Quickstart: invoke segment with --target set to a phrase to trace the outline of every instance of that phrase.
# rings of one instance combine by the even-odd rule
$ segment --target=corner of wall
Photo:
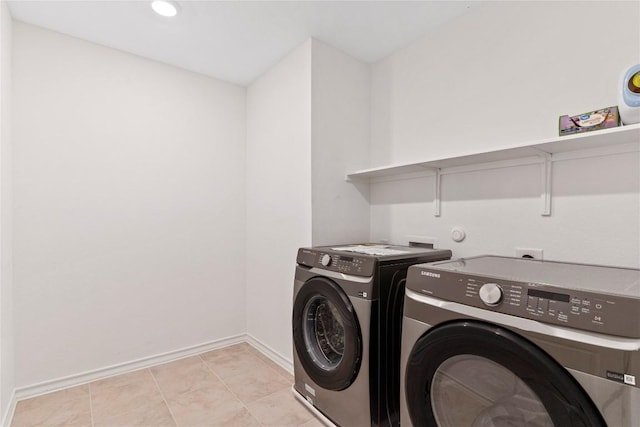
[[[246,290],[247,334],[288,360],[293,349],[289,332],[293,284],[293,270],[297,248],[310,245],[312,232],[311,191],[311,57],[312,40],[308,39],[290,52],[280,61],[247,88],[246,216],[247,220],[246,253]],[[266,301],[279,301],[277,311]]]
[[[1,412],[0,415],[2,416],[0,419],[0,426],[10,426],[12,422],[16,407],[17,402],[15,390],[13,390],[8,400],[6,405],[6,409]]]
[[[311,117],[312,145],[312,191],[313,245],[349,243],[370,240],[368,188],[345,181],[347,172],[368,167],[370,147],[370,88],[371,66],[321,41],[313,39],[312,44],[312,113]]]
[[[2,425],[9,422],[15,406],[15,389],[13,306],[12,240],[12,164],[11,101],[12,81],[11,77],[12,61],[12,19],[6,1],[1,1],[0,6],[0,134],[0,412],[3,416]]]

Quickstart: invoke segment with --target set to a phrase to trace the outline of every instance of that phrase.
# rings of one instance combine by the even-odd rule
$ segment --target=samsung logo
[[[613,372],[611,371],[607,371],[606,374],[606,376],[608,379],[623,383],[624,383],[624,374],[620,373]]]
[[[421,271],[421,275],[436,278],[440,278],[440,274],[439,273],[435,273],[428,271]]]
[[[636,377],[633,375],[626,374],[609,371],[606,371],[606,377],[611,380],[618,382],[635,386],[636,384]]]

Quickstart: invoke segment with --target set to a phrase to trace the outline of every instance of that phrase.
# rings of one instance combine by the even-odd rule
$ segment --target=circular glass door
[[[423,425],[443,427],[497,427],[516,426],[539,427],[565,426],[606,427],[601,415],[585,391],[567,371],[541,349],[525,338],[502,327],[478,321],[465,321],[461,320],[442,324],[427,331],[415,344],[409,357],[405,373],[405,388],[406,402],[413,425]]]
[[[309,300],[306,304],[303,311],[303,330],[305,342],[305,346],[310,356],[318,366],[327,371],[335,370],[343,359],[345,340],[344,326],[339,313],[335,305],[324,296],[316,295]]]
[[[293,334],[295,350],[306,373],[321,387],[332,390],[342,390],[352,383],[357,375],[362,357],[361,336],[358,320],[353,307],[347,296],[337,284],[325,277],[314,277],[303,284],[295,299],[293,310]]]
[[[450,427],[469,426],[473,427],[512,426],[553,427],[553,423],[542,402],[529,386],[511,371],[487,358],[473,355],[458,355],[445,360],[435,372],[431,386],[431,405],[437,425],[441,427]]]

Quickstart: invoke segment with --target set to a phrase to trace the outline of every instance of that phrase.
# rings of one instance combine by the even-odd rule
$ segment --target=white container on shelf
[[[640,63],[629,68],[622,73],[618,88],[618,106],[621,121],[625,125],[640,123]]]

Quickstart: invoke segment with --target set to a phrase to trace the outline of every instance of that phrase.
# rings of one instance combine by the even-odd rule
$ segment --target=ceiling
[[[178,0],[180,12],[175,18],[166,18],[155,14],[150,7],[150,0],[124,1],[119,0],[101,1],[14,0],[8,2],[13,18],[18,20],[231,82],[246,86],[276,63],[294,48],[312,36],[366,62],[377,61],[442,25],[468,12],[480,4],[476,1],[193,1]]]

